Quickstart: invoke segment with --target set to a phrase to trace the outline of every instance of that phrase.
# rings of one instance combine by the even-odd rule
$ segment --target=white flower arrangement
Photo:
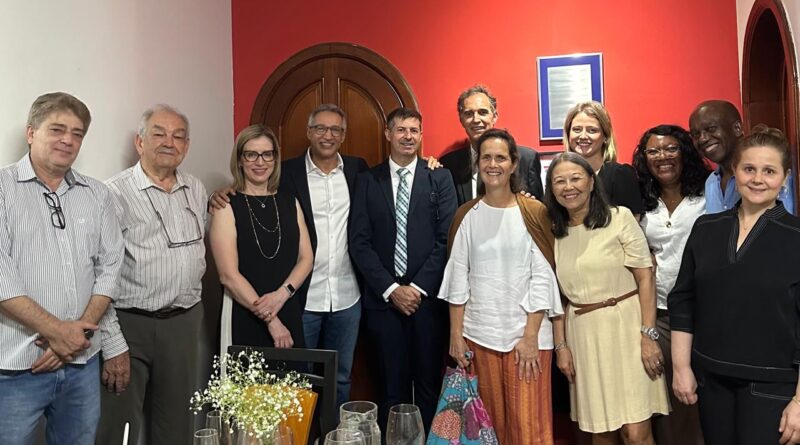
[[[227,354],[221,359],[215,356],[213,364],[213,374],[208,383],[207,388],[196,392],[190,400],[191,409],[196,415],[207,405],[219,410],[224,421],[257,437],[261,437],[273,431],[279,423],[291,416],[297,416],[302,419],[303,411],[299,397],[299,391],[310,388],[308,381],[296,372],[291,371],[282,377],[267,372],[267,366],[264,356],[259,351],[249,350],[234,355]]]

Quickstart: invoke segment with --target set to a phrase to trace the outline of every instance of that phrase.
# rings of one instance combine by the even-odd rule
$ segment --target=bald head
[[[720,100],[711,100],[700,103],[692,113],[689,120],[689,125],[692,138],[698,151],[708,159],[727,168],[738,141],[743,136],[740,113],[731,102]]]

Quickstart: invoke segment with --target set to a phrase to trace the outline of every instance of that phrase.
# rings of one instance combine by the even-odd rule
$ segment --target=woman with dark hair
[[[304,347],[302,315],[305,304],[305,295],[294,295],[310,273],[314,261],[309,236],[301,208],[293,197],[278,191],[280,176],[280,150],[277,138],[270,128],[256,123],[242,130],[237,137],[231,156],[230,166],[237,194],[231,196],[231,205],[217,210],[213,216],[210,229],[210,244],[225,293],[222,310],[221,335],[221,353],[225,354],[228,344],[282,348]]]
[[[617,162],[615,137],[609,113],[601,103],[594,101],[579,103],[569,110],[565,119],[563,142],[567,151],[577,153],[587,160],[603,184],[606,200],[610,205],[627,207],[638,219],[644,211],[641,197],[633,168],[626,164],[621,164]]]
[[[752,134],[740,140],[732,158],[733,173],[741,199],[734,208],[720,213],[701,216],[695,224],[686,244],[678,277],[668,299],[674,375],[673,387],[676,397],[684,404],[695,404],[699,399],[699,412],[703,434],[708,444],[800,444],[800,391],[797,366],[800,361],[800,224],[800,218],[788,213],[777,197],[787,181],[791,160],[789,143],[779,130],[757,125]]]
[[[676,280],[684,248],[695,220],[705,212],[704,184],[710,171],[696,150],[688,132],[679,126],[661,125],[645,131],[633,155],[633,165],[637,173],[646,211],[640,222],[656,264],[656,293],[657,313],[656,326],[659,336],[658,340],[665,359],[664,369],[668,387],[672,385],[672,368],[669,317],[667,311],[667,296]],[[696,407],[681,404],[671,395],[672,413],[668,416],[659,416],[654,419],[654,431],[658,445],[703,445],[703,439]]]
[[[493,129],[485,132],[475,143],[479,152],[475,163],[486,191],[484,195],[462,205],[456,213],[450,231],[449,244],[450,254],[438,298],[450,302],[450,355],[462,368],[468,365],[467,350],[474,352],[474,368],[478,378],[479,390],[501,444],[530,445],[553,445],[550,381],[554,329],[549,318],[563,314],[558,288],[553,271],[553,240],[547,211],[541,203],[518,194],[517,171],[519,155],[514,138],[504,130]]]
[[[606,202],[602,186],[589,162],[577,153],[565,152],[555,158],[548,169],[545,199],[553,224],[556,270],[561,288],[569,303],[566,313],[566,330],[560,323],[555,326],[557,365],[570,381],[571,416],[581,430],[593,433],[593,444],[615,444],[619,429],[625,444],[654,444],[649,418],[655,413],[668,414],[669,408],[663,372],[663,357],[657,342],[655,298],[650,254],[643,234],[630,210],[624,207],[610,207]]]

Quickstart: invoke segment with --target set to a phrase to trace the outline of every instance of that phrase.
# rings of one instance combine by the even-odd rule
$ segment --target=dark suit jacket
[[[316,254],[317,242],[318,238],[316,232],[312,209],[305,162],[306,153],[297,157],[283,161],[281,165],[280,190],[296,197],[303,211],[306,224],[308,229],[313,252]],[[352,211],[353,194],[355,189],[354,185],[357,174],[368,169],[368,165],[364,159],[357,157],[342,155],[343,169],[349,191]],[[311,281],[311,272],[303,285],[305,291]]]
[[[422,159],[417,162],[412,187],[407,222],[407,273],[405,277],[396,277],[394,270],[394,255],[396,235],[395,207],[388,159],[383,163],[358,175],[351,207],[351,218],[349,227],[350,253],[356,267],[361,273],[366,285],[362,295],[365,309],[384,309],[389,306],[381,296],[392,283],[407,284],[412,282],[424,290],[430,298],[436,298],[441,282],[446,261],[446,249],[448,230],[457,206],[454,186],[450,173],[443,169],[430,170]]]
[[[464,146],[443,156],[440,160],[444,167],[452,173],[459,205],[463,204],[474,198],[472,191],[472,168],[470,164],[470,146],[468,141]],[[529,147],[518,146],[520,161],[518,170],[522,188],[539,200],[543,199],[543,190],[541,176],[541,165],[538,153]]]

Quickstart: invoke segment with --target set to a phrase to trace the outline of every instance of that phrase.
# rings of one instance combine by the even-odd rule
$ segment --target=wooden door
[[[251,116],[251,123],[263,123],[275,130],[281,144],[283,157],[287,159],[303,154],[308,146],[306,132],[309,112],[322,103],[334,103],[347,112],[347,130],[341,153],[362,157],[372,166],[384,161],[388,155],[388,144],[383,135],[386,114],[396,107],[403,106],[417,109],[416,100],[411,90],[397,69],[383,57],[365,48],[346,43],[326,43],[306,49],[293,56],[277,68],[264,84],[256,100]]]
[[[798,82],[796,53],[794,41],[785,11],[780,0],[755,0],[750,14],[745,32],[742,67],[742,92],[744,123],[747,132],[756,124],[763,123],[782,130],[786,135],[793,150],[792,171],[797,172],[799,167],[797,150],[800,137],[800,112],[798,108]],[[795,173],[795,196],[799,196],[800,184]]]
[[[326,43],[306,49],[291,57],[273,72],[263,86],[256,100],[251,116],[251,123],[263,123],[275,130],[281,145],[283,158],[287,159],[304,154],[308,146],[306,133],[309,113],[321,103],[332,103],[341,107],[347,114],[346,137],[340,153],[362,157],[373,167],[388,158],[389,146],[383,134],[386,114],[400,105],[418,110],[415,96],[398,70],[380,55],[357,45],[341,43]],[[352,373],[351,400],[376,400],[376,389],[373,384],[377,370],[370,359],[368,339],[361,329],[355,354]]]

